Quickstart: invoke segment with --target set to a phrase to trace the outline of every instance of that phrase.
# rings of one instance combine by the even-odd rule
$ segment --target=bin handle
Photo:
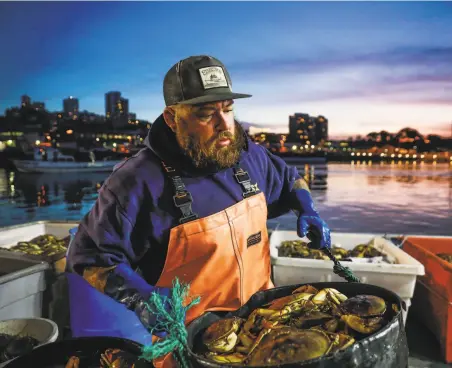
[[[327,255],[334,264],[333,268],[333,272],[339,276],[343,278],[348,282],[360,283],[360,279],[354,275],[351,269],[347,267],[342,265],[331,252],[329,248],[320,248],[319,243],[320,245],[320,235],[314,228],[310,228],[307,234],[307,238],[316,245],[315,248],[320,250]]]

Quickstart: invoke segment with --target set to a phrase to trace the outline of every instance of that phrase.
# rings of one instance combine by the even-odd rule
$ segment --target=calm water
[[[311,185],[318,209],[333,230],[342,231],[405,234],[423,234],[452,235],[452,165],[404,164],[375,164],[354,163],[356,164],[297,165]],[[97,196],[97,192],[106,176],[105,174],[24,174],[0,170],[0,226],[4,226],[39,220],[71,220],[78,221],[92,206]],[[296,221],[295,215],[286,215],[268,222],[272,229],[279,223],[279,229],[294,229]]]

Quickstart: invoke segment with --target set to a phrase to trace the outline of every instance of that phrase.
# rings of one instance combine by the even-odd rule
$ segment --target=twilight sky
[[[451,134],[452,114],[452,3],[444,2],[203,2],[34,2],[0,2],[0,114],[8,107],[19,105],[21,94],[28,94],[36,101],[44,101],[50,110],[62,110],[62,98],[72,95],[80,99],[80,108],[104,114],[104,92],[117,89],[129,100],[130,110],[143,119],[154,120],[163,109],[162,81],[167,70],[180,59],[197,54],[211,54],[226,63],[232,77],[234,91],[253,94],[253,98],[236,101],[237,118],[265,126],[278,126],[279,132],[287,131],[289,115],[295,112],[326,115],[330,122],[330,136],[340,137],[383,129],[394,132],[408,125],[425,133]]]

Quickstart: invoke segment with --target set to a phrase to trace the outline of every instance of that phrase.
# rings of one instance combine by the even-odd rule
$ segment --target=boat
[[[61,161],[55,162],[27,160],[12,160],[17,170],[24,173],[46,173],[69,172],[111,172],[116,165],[122,161],[112,161],[90,162]]]
[[[58,149],[52,148],[41,149],[37,148],[34,151],[33,159],[25,160],[12,160],[13,164],[19,172],[28,173],[42,173],[93,172],[111,172],[115,166],[123,160],[108,160],[96,161],[94,155],[91,159],[91,161],[76,161],[73,156],[65,155],[61,153]]]
[[[296,156],[286,156],[280,155],[280,156],[283,160],[289,164],[293,165],[294,164],[324,164],[327,162],[327,158],[323,156],[309,156],[305,155],[305,156],[300,155]]]

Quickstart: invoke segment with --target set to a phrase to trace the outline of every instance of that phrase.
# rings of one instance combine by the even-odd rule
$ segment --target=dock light
[[[356,154],[353,152],[352,151],[351,156],[354,156]],[[451,157],[451,159],[452,159],[452,158]]]
[[[35,143],[37,145],[39,145],[41,143],[40,140],[36,140]]]

